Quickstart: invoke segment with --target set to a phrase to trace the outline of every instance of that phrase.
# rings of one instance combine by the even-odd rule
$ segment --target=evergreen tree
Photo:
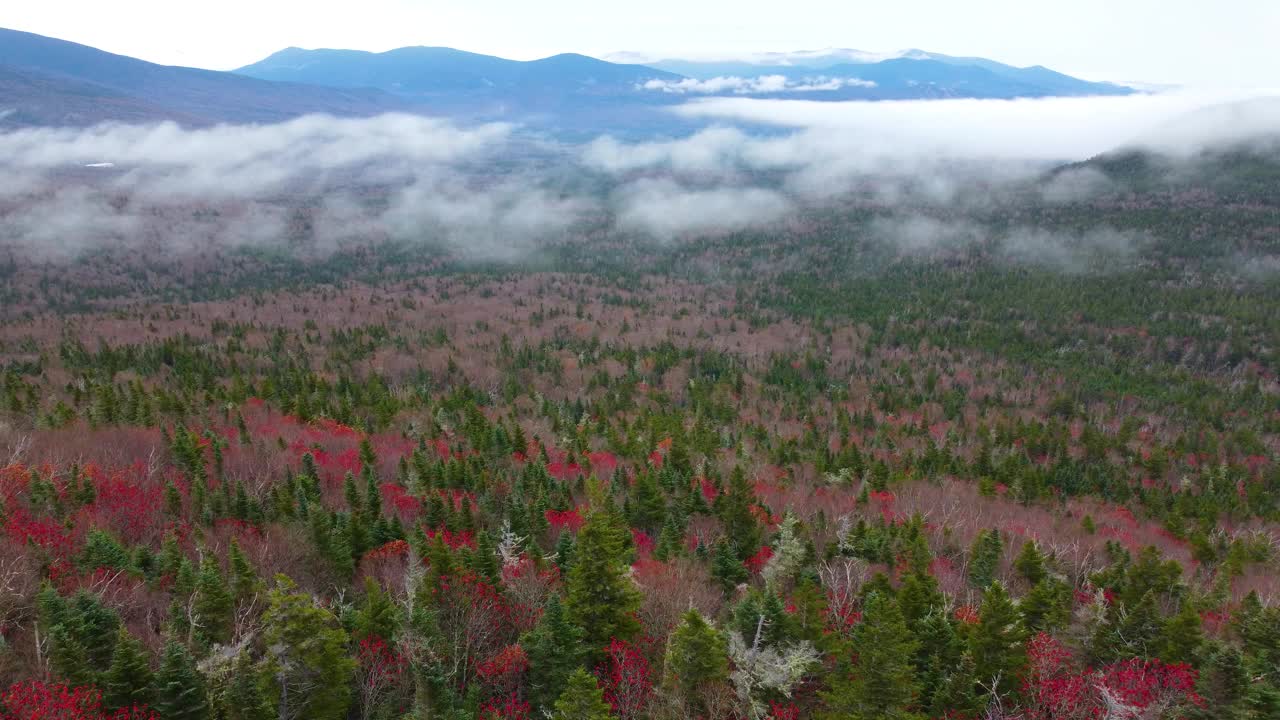
[[[1033,586],[1042,582],[1048,574],[1044,557],[1033,540],[1027,540],[1023,545],[1018,555],[1014,561],[1014,567],[1023,578]]]
[[[183,644],[171,639],[166,646],[160,667],[155,676],[155,708],[164,720],[203,720],[209,717],[210,711],[204,679],[196,668],[194,660]]]
[[[722,537],[717,540],[713,550],[711,562],[711,574],[717,581],[724,592],[729,593],[741,583],[746,582],[749,578],[749,573],[740,559],[740,555],[727,538]]]
[[[580,665],[583,655],[582,630],[570,621],[558,595],[552,594],[537,625],[522,638],[521,645],[525,649],[529,662],[530,701],[537,707],[549,709],[563,690],[570,674]]]
[[[935,707],[934,699],[957,670],[965,649],[964,642],[956,631],[955,625],[944,607],[938,607],[917,621],[909,624],[919,642],[913,662],[921,693],[920,702],[922,707]],[[969,686],[972,691],[973,681],[970,677]]]
[[[738,554],[738,560],[744,560],[754,554],[761,545],[761,530],[753,510],[756,498],[741,466],[736,466],[730,476],[730,480],[725,491],[716,498],[716,510],[726,534]]]
[[[397,605],[373,578],[365,577],[365,592],[360,606],[355,614],[351,632],[352,640],[358,642],[370,637],[380,638],[389,643],[393,643],[397,635],[400,620]]]
[[[1098,627],[1092,640],[1091,648],[1096,662],[1105,663],[1136,657],[1153,658],[1161,648],[1160,639],[1163,623],[1155,603],[1154,593],[1148,591],[1135,606],[1127,607],[1118,603],[1108,608],[1105,622]]]
[[[667,514],[665,497],[652,472],[644,472],[639,475],[632,486],[628,503],[628,514],[631,525],[653,533],[664,524]]]
[[[998,531],[993,529],[981,532],[975,540],[971,550],[968,571],[969,583],[978,588],[987,588],[994,580],[999,569],[1000,560],[1003,550],[1003,544]]]
[[[1001,694],[1017,686],[1017,680],[1026,661],[1023,646],[1024,632],[1020,624],[1017,609],[1001,582],[993,582],[984,593],[978,624],[972,628],[969,640],[969,651],[972,656],[977,681]]]
[[[1159,658],[1168,663],[1187,663],[1194,666],[1199,664],[1200,651],[1205,641],[1201,618],[1191,602],[1184,601],[1178,613],[1168,620],[1162,635],[1163,649],[1159,654]]]
[[[229,549],[228,560],[230,569],[229,588],[232,596],[236,602],[244,601],[250,597],[257,591],[259,582],[256,573],[248,559],[241,550],[236,540],[232,538]]]
[[[120,627],[111,663],[102,680],[103,702],[110,709],[153,704],[153,676],[148,656],[141,643],[124,628]]]
[[[266,612],[263,617],[265,645],[270,653],[268,660],[270,674],[274,679],[274,697],[280,719],[337,720],[345,718],[351,699],[350,679],[354,670],[354,662],[346,653],[348,638],[330,611],[316,605],[312,595],[295,592],[293,583],[283,576],[277,576],[277,586],[269,593]]]
[[[566,607],[573,622],[583,629],[586,646],[593,653],[601,651],[613,638],[630,639],[641,629],[633,613],[639,608],[640,596],[627,575],[626,549],[622,538],[625,528],[620,530],[614,514],[605,509],[597,509],[590,512],[577,537],[573,563],[566,580],[567,595]]]
[[[49,654],[49,661],[56,675],[64,680],[68,685],[75,686],[92,684],[94,677],[93,667],[82,644],[65,625],[54,625],[48,630]]]
[[[684,615],[669,639],[665,659],[666,680],[683,698],[686,703],[697,705],[698,691],[707,684],[723,680],[728,676],[727,640],[723,634],[710,625],[697,609],[691,608]]]
[[[1251,680],[1242,655],[1238,648],[1227,646],[1218,646],[1207,657],[1199,678],[1197,691],[1205,700],[1200,717],[1226,720],[1233,720],[1243,717],[1245,699],[1249,691]]]
[[[1070,619],[1070,611],[1072,599],[1072,589],[1064,582],[1055,578],[1045,577],[1036,584],[1018,604],[1023,626],[1028,633],[1044,632],[1053,632],[1065,626]]]
[[[216,562],[211,555],[206,555],[201,564],[194,595],[194,612],[199,621],[200,636],[208,643],[225,643],[229,641],[232,628],[234,601]]]
[[[935,577],[927,572],[912,570],[904,579],[897,594],[899,605],[908,624],[913,625],[936,610],[946,607],[946,600]]]
[[[223,695],[222,712],[226,720],[274,720],[276,714],[262,689],[261,680],[247,653],[240,653],[232,667],[230,682]]]
[[[908,628],[896,600],[878,593],[868,596],[862,620],[853,632],[850,667],[846,669],[845,678],[835,683],[831,691],[822,695],[825,702],[824,717],[835,718],[903,720],[920,717],[910,710],[915,704],[918,692],[912,659],[919,645]]]
[[[603,693],[595,678],[580,666],[569,675],[565,689],[555,703],[555,713],[551,716],[553,720],[608,720],[612,717],[610,705],[604,700]]]

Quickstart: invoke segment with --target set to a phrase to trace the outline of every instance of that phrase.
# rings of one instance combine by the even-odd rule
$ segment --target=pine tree
[[[566,580],[567,596],[566,607],[573,622],[583,629],[586,646],[594,653],[599,652],[614,638],[629,639],[641,630],[634,614],[639,607],[640,595],[627,575],[626,551],[622,535],[626,530],[620,529],[614,514],[605,509],[597,509],[590,512],[577,537],[573,563]]]
[[[1205,701],[1201,717],[1225,720],[1234,720],[1242,717],[1243,705],[1249,689],[1251,680],[1239,649],[1229,646],[1221,646],[1214,649],[1208,656],[1200,675],[1197,690]]]
[[[922,707],[934,706],[934,699],[947,681],[955,672],[965,649],[964,642],[956,631],[955,625],[945,607],[938,607],[917,621],[908,623],[919,643],[913,662],[915,673],[921,691],[920,702]],[[972,688],[972,677],[969,682]]]
[[[993,582],[984,593],[979,622],[970,632],[969,650],[973,658],[976,678],[981,683],[1001,694],[1017,685],[1017,679],[1026,661],[1023,645],[1024,632],[1020,624],[1017,609],[1001,582]]]
[[[106,706],[113,709],[138,705],[151,705],[153,701],[153,676],[147,654],[140,642],[124,628],[120,627],[111,663],[102,680],[103,701]]]
[[[256,573],[248,559],[241,550],[236,540],[232,537],[228,555],[228,561],[230,569],[229,585],[232,596],[237,602],[244,601],[250,597],[257,591],[259,583]]]
[[[726,679],[728,672],[727,638],[722,633],[709,624],[697,609],[691,608],[684,614],[680,623],[671,634],[665,657],[665,675],[668,683],[673,686],[686,703],[698,705],[698,693],[705,685]]]
[[[909,630],[895,599],[874,592],[867,600],[862,621],[855,629],[852,640],[850,674],[822,696],[826,702],[824,716],[863,719],[881,718],[896,720],[919,717],[909,710],[915,703],[918,692],[912,660],[919,644]]]
[[[274,694],[280,719],[305,718],[309,720],[340,720],[345,717],[351,700],[350,678],[354,670],[354,662],[346,653],[348,638],[331,612],[316,605],[312,595],[295,592],[295,585],[283,576],[277,576],[277,586],[269,593],[266,612],[263,617],[265,646],[270,650],[269,669],[275,679]]]
[[[236,659],[231,671],[231,679],[222,699],[222,712],[225,720],[273,720],[277,716],[262,689],[260,677],[253,665],[247,653],[243,653]]]
[[[981,532],[975,540],[971,550],[968,571],[968,577],[971,584],[978,588],[987,588],[995,579],[1003,549],[1003,544],[998,531],[993,529]]]
[[[536,707],[549,709],[563,690],[570,674],[580,665],[583,655],[582,630],[570,621],[558,595],[552,594],[537,625],[522,638],[521,643],[527,654],[529,661],[530,700]]]
[[[608,720],[612,717],[610,713],[610,705],[604,700],[603,693],[595,678],[579,666],[568,678],[565,690],[555,702],[555,711],[552,716],[553,720]]]
[[[492,535],[487,530],[481,530],[475,534],[476,546],[471,558],[470,569],[490,583],[497,584],[500,578],[500,569],[497,548]]]
[[[742,562],[738,553],[727,538],[721,537],[714,546],[711,563],[711,574],[718,582],[722,590],[727,593],[732,591],[739,584],[745,582],[749,579],[749,574]]]
[[[651,532],[655,531],[662,526],[666,519],[666,501],[662,491],[651,472],[640,473],[632,486],[628,505],[629,511],[628,515],[632,526]]]
[[[389,643],[394,642],[399,628],[399,614],[397,605],[373,578],[365,577],[365,592],[360,606],[355,614],[351,632],[352,639],[357,642],[370,637],[380,638]]]
[[[946,600],[935,577],[927,572],[920,572],[913,570],[906,576],[897,594],[900,607],[907,622],[912,626],[934,611],[945,607]]]
[[[83,644],[63,625],[54,625],[48,630],[49,654],[50,664],[58,677],[62,678],[69,686],[92,685],[94,673]]]
[[[1184,600],[1178,613],[1168,620],[1163,633],[1163,648],[1158,656],[1167,663],[1187,663],[1194,666],[1199,664],[1200,651],[1205,641],[1201,618],[1191,602]]]
[[[1096,661],[1103,663],[1135,657],[1154,658],[1160,649],[1160,637],[1164,626],[1155,603],[1154,593],[1148,591],[1135,606],[1127,607],[1119,603],[1108,608],[1105,622],[1098,627],[1092,639],[1091,650]]]
[[[155,708],[165,720],[203,720],[211,715],[204,680],[196,668],[194,660],[184,646],[171,639],[166,646],[159,670],[155,675]]]
[[[667,515],[656,543],[653,555],[655,559],[664,562],[683,555],[685,550],[683,538],[684,530],[676,512],[672,512]]]
[[[756,552],[761,542],[761,530],[753,510],[756,498],[742,468],[739,466],[734,468],[726,491],[716,498],[716,510],[726,533],[738,555],[738,560],[744,560]]]
[[[205,642],[222,644],[229,641],[231,633],[234,608],[234,602],[216,562],[211,555],[207,555],[201,563],[200,571],[196,581],[194,600],[194,610],[199,622],[199,634]]]
[[[1033,586],[1042,582],[1048,574],[1044,557],[1034,541],[1028,540],[1023,545],[1018,555],[1014,561],[1014,567],[1023,578]]]
[[[1072,600],[1072,590],[1066,583],[1055,578],[1045,577],[1024,596],[1018,605],[1024,627],[1028,633],[1044,632],[1053,632],[1065,626],[1070,619],[1070,604]]]

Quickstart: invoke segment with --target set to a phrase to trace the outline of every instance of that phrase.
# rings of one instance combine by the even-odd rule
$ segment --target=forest
[[[692,718],[711,720],[1264,720],[1280,718],[1280,214],[1274,161],[1220,158],[1170,181],[1140,155],[1085,162],[1116,183],[1108,193],[1050,202],[1039,189],[1055,175],[981,194],[982,202],[890,202],[856,190],[761,226],[692,231],[667,242],[619,229],[606,212],[577,217],[566,230],[512,257],[466,257],[453,246],[385,238],[316,253],[316,206],[287,198],[289,240],[282,245],[242,244],[160,252],[146,242],[38,257],[19,244],[0,245],[0,710],[2,720],[628,720]],[[147,210],[159,238],[177,219],[235,212],[216,204]]]

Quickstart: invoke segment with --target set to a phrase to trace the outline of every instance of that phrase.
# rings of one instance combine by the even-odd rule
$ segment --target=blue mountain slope
[[[642,66],[611,63],[577,54],[563,54],[532,61],[517,61],[441,47],[407,47],[380,53],[328,49],[306,50],[291,48],[274,54],[259,62],[239,69],[235,73],[265,80],[299,82],[349,88],[375,88],[408,97],[449,93],[485,94],[506,93],[519,94],[552,91],[568,94],[627,95],[635,93],[635,84],[652,79],[679,80],[678,75]]]
[[[1039,66],[1020,68],[979,57],[957,57],[913,49],[898,53],[896,57],[881,58],[851,50],[836,50],[824,52],[767,55],[762,57],[773,62],[665,60],[653,63],[654,67],[701,79],[724,76],[753,77],[777,74],[796,81],[818,77],[872,80],[882,85],[880,90],[846,88],[814,99],[844,99],[848,97],[882,98],[917,97],[989,97],[993,98],[1132,94],[1132,89],[1108,83],[1082,80]]]
[[[60,117],[73,124],[89,124],[106,120],[135,119],[170,119],[191,124],[223,122],[275,122],[308,113],[324,112],[337,115],[360,116],[407,108],[405,101],[378,90],[341,90],[330,87],[270,82],[217,71],[159,65],[69,42],[14,30],[0,29],[0,65],[7,81],[0,85],[0,107],[16,111],[13,115],[33,117],[39,125]],[[93,97],[101,106],[95,111]]]

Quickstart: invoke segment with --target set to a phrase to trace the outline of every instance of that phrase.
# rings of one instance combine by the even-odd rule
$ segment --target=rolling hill
[[[159,65],[70,42],[14,30],[0,29],[0,113],[8,112],[0,123],[14,125],[87,125],[105,121],[129,122],[171,120],[194,125],[222,122],[275,122],[310,113],[362,116],[407,109],[408,104],[394,96],[374,89],[341,89],[300,84],[271,82],[218,71]]]

